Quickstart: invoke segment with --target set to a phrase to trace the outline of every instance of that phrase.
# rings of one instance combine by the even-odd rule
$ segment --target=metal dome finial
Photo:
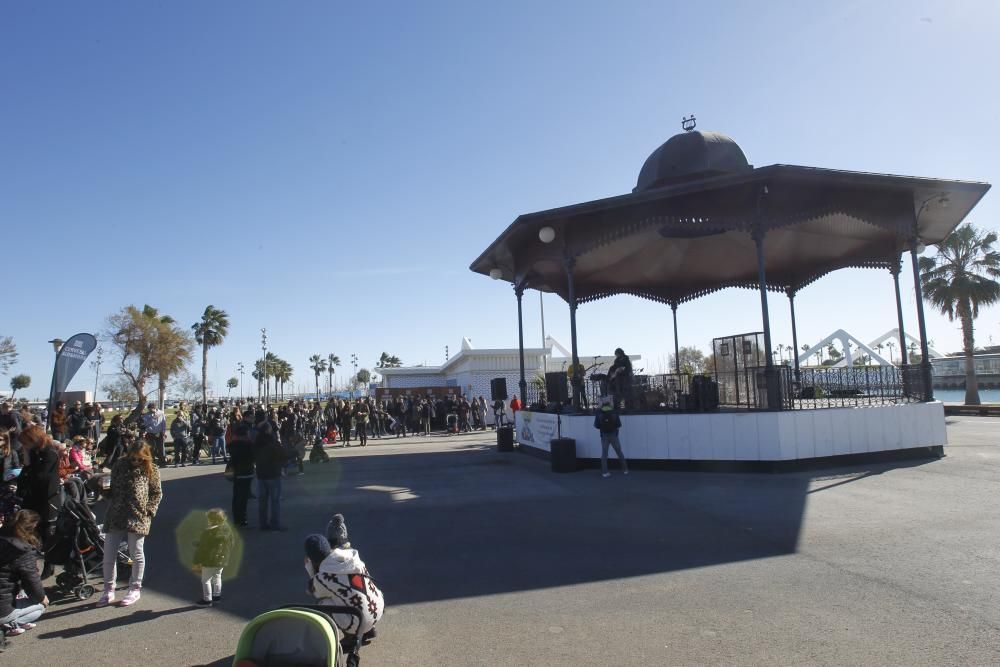
[[[693,113],[690,117],[682,117],[682,127],[685,131],[689,132],[694,130],[696,126],[696,119]]]

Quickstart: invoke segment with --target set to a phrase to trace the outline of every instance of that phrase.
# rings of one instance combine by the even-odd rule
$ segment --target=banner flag
[[[80,333],[75,335],[63,344],[57,356],[52,385],[53,392],[51,398],[55,399],[65,391],[72,379],[86,360],[89,355],[97,346],[96,338],[90,333]]]

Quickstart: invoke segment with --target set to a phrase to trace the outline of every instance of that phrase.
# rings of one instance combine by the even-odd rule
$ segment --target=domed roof
[[[752,169],[739,145],[728,136],[714,132],[688,131],[671,137],[648,157],[640,172],[634,192],[640,192],[685,181],[747,171]]]

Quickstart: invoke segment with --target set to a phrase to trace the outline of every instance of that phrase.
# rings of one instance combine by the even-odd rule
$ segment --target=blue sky
[[[49,338],[102,329],[105,317],[129,303],[148,304],[191,324],[209,302],[230,312],[231,337],[210,356],[209,376],[219,384],[259,354],[260,327],[268,327],[272,349],[296,367],[296,383],[312,384],[306,360],[312,353],[356,354],[370,368],[383,349],[409,363],[437,363],[467,335],[478,348],[516,345],[515,301],[510,287],[468,272],[467,266],[518,214],[629,192],[647,154],[680,129],[680,117],[695,113],[700,127],[734,136],[755,166],[779,163],[998,182],[998,2],[713,3],[597,2],[294,2],[8,2],[0,5],[0,206],[7,294],[0,334],[14,336],[22,356],[16,370],[33,376],[31,395],[44,393],[51,371]],[[800,343],[814,343],[838,326],[868,340],[896,325],[889,273],[849,269],[805,289],[797,301]],[[606,353],[617,345],[645,357],[648,371],[663,365],[672,346],[669,308],[627,297],[585,305],[578,311],[582,354]],[[713,336],[760,329],[759,300],[753,291],[729,290],[680,308],[681,343],[707,347]],[[928,310],[929,337],[944,351],[960,347],[957,325]],[[556,297],[546,296],[546,331],[569,345],[567,309]],[[990,193],[968,219],[982,227],[998,227],[997,194]],[[1000,311],[990,308],[978,320],[978,340],[1000,342]],[[771,305],[776,342],[790,342],[786,302],[775,296]],[[527,343],[540,342],[537,296],[531,293],[526,321]],[[908,331],[916,332],[915,304],[910,291],[904,302]],[[86,367],[72,387],[93,386]]]

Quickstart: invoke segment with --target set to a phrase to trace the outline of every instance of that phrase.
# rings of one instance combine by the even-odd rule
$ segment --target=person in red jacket
[[[515,413],[522,409],[522,403],[515,394],[510,403],[510,407],[511,411]]]

